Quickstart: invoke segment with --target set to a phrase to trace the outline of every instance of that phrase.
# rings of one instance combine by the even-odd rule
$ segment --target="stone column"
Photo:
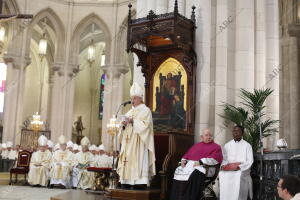
[[[196,70],[197,75],[196,96],[196,109],[195,132],[195,141],[200,141],[199,135],[202,129],[209,127],[210,115],[210,96],[211,92],[210,83],[210,75],[211,43],[211,0],[204,0],[200,3],[196,4],[196,21],[197,25],[195,42],[196,42],[195,48],[196,50],[198,62],[197,67],[197,72]]]
[[[7,77],[6,82],[4,111],[3,122],[3,141],[5,142],[9,140],[16,144],[20,144],[20,135],[21,131],[20,127],[22,123],[23,95],[25,86],[25,71],[26,67],[30,64],[31,60],[29,57],[25,57],[17,56],[6,54],[4,56],[4,60],[7,66]]]
[[[265,3],[264,1],[256,0],[255,1],[255,52],[255,87],[256,89],[260,89],[264,87],[266,82],[266,52],[266,28]]]
[[[216,7],[216,30],[217,34],[215,38],[216,42],[216,58],[215,81],[215,111],[214,115],[215,121],[214,127],[215,139],[218,144],[224,144],[226,141],[226,130],[223,125],[224,119],[218,115],[223,114],[223,108],[221,105],[225,102],[227,102],[227,70],[228,60],[227,62],[228,54],[228,27],[233,19],[234,20],[232,16],[228,16],[228,0],[218,0]]]
[[[129,70],[127,66],[123,65],[114,64],[112,65],[107,65],[103,67],[103,70],[106,75],[105,87],[104,94],[104,105],[102,125],[102,142],[108,150],[112,150],[112,140],[111,136],[107,134],[107,124],[114,114],[115,115],[119,106],[122,102],[123,98],[123,94],[120,89],[120,88],[124,88],[122,87],[122,83],[120,80],[120,76],[123,74],[127,73]],[[121,111],[118,113],[121,114]]]
[[[269,74],[275,75],[271,81],[268,80],[267,87],[271,88],[275,91],[268,97],[266,104],[267,110],[267,116],[275,120],[279,118],[279,71],[281,67],[279,64],[279,18],[278,1],[269,0],[265,1],[266,13],[266,28],[267,26],[266,33],[266,67],[267,79],[269,78]],[[295,80],[295,84],[291,84],[291,89],[294,85],[296,90],[291,90],[290,94],[298,94],[299,91],[296,85],[299,79],[297,71],[298,71],[298,64],[294,67],[295,71],[292,71],[291,80]],[[272,150],[276,144],[278,138],[278,134],[274,137],[268,137],[268,141],[267,148]],[[298,110],[300,109],[291,109],[291,115],[294,115],[291,119],[295,118],[295,126],[291,125],[292,127],[296,127],[296,125],[300,122],[296,119],[299,119],[299,115]],[[291,105],[298,105],[299,98],[297,97],[290,102]],[[293,135],[299,136],[298,129],[293,132],[289,133]]]
[[[288,128],[284,130],[285,135],[284,136],[287,140],[289,149],[299,148],[300,137],[299,134],[299,111],[300,107],[299,102],[299,68],[299,55],[298,38],[294,37],[290,37],[288,41],[288,59],[287,63],[283,63],[283,68],[288,67],[288,75],[284,78],[289,78],[287,81],[289,85],[288,96],[288,100],[287,104],[289,105],[289,110],[282,113],[280,117],[282,121],[288,121]]]
[[[168,11],[168,0],[156,0],[156,12],[154,13],[159,14],[167,13]]]
[[[65,94],[63,101],[64,105],[64,117],[63,122],[64,122],[63,126],[63,130],[66,137],[70,139],[72,138],[72,129],[74,121],[73,118],[74,105],[75,95],[75,79],[78,72],[77,69],[77,64],[69,64],[67,73],[65,75],[64,83],[63,88],[62,88]]]
[[[140,84],[140,85],[144,85],[145,81],[143,74],[141,71],[141,67],[139,66],[137,66],[138,61],[138,57],[134,54],[133,53],[134,61],[134,65],[133,82],[136,82]],[[148,10],[147,5],[144,0],[137,0],[137,11],[136,18],[140,18],[145,17],[149,14],[147,13],[151,10]]]
[[[249,91],[253,91],[254,87],[254,27],[254,2],[246,0],[236,0],[236,13],[235,17],[236,23],[236,33],[235,56],[235,103],[240,102],[239,95],[240,93],[239,89],[243,88]]]
[[[63,109],[63,103],[62,99],[63,95],[63,89],[64,85],[63,76],[64,74],[62,70],[63,64],[61,63],[54,63],[53,68],[54,73],[52,79],[53,83],[52,90],[52,95],[51,116],[50,121],[51,139],[54,140],[58,138],[63,132],[63,118],[64,114]]]
[[[178,4],[178,11],[181,15],[185,16],[186,4],[186,0],[177,0]],[[174,8],[175,0],[169,0],[168,3],[168,12],[173,12],[174,10]],[[192,0],[188,0],[189,3]],[[195,2],[196,5],[199,2]]]
[[[147,9],[148,11],[153,10],[155,13],[156,7],[156,1],[154,0],[150,0],[152,1],[148,1],[144,2],[147,4]]]

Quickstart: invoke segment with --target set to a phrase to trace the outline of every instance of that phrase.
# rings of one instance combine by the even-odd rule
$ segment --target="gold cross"
[[[127,134],[125,141],[126,140],[127,145],[128,143],[128,141],[129,139]]]
[[[123,166],[124,164],[124,170],[128,161],[127,160],[125,155],[125,160],[122,162],[124,162]]]

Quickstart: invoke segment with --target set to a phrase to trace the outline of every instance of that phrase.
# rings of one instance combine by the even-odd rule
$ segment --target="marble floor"
[[[16,186],[4,185],[0,185],[0,200],[50,200],[50,197],[66,193],[71,190],[66,189],[62,190],[63,189],[54,189],[40,188],[36,188],[28,186]]]

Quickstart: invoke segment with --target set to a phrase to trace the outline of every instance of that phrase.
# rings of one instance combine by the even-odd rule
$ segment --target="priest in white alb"
[[[32,155],[30,163],[30,168],[28,176],[28,180],[29,184],[36,186],[47,186],[49,179],[49,173],[52,154],[47,148],[47,138],[43,135],[41,135],[38,139],[38,143],[39,147],[38,151],[34,152]]]
[[[65,136],[61,135],[58,140],[59,145],[59,149],[53,153],[51,164],[51,168],[50,175],[51,179],[50,183],[51,187],[56,186],[54,187],[65,188],[69,188],[70,186],[72,166],[73,153],[66,149],[67,145]]]
[[[248,198],[252,199],[252,180],[250,174],[251,167],[253,162],[253,154],[251,145],[242,138],[244,132],[244,128],[238,125],[233,128],[233,137],[234,139],[225,144],[223,151],[223,161],[221,165],[221,171],[219,172],[220,194],[220,200],[247,200]]]
[[[153,123],[151,110],[143,103],[143,97],[144,91],[142,87],[134,82],[130,90],[131,101],[133,107],[125,115],[122,121],[123,127],[124,125],[124,130],[119,132],[118,139],[121,143],[121,147],[118,164],[117,172],[120,177],[120,181],[123,187],[133,187],[141,189],[148,185],[149,186],[150,181],[151,177],[155,175],[155,157],[154,142]]]
[[[89,147],[90,143],[89,139],[85,136],[81,141],[82,151],[78,152],[74,157],[74,164],[72,182],[74,188],[85,189],[92,189],[94,185],[94,173],[92,172],[87,171],[88,166],[89,167],[94,167],[94,158],[93,154],[89,151]]]

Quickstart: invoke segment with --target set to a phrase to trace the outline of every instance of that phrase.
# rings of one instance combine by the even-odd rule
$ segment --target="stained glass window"
[[[99,119],[102,120],[103,118],[103,108],[104,96],[105,82],[106,76],[104,73],[101,77],[100,84],[100,91],[99,106]]]

